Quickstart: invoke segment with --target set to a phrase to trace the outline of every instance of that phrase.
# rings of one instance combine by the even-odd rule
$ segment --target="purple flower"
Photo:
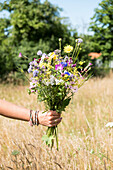
[[[18,57],[22,58],[20,57],[22,57],[22,52],[21,54],[20,52]]]
[[[77,87],[73,87],[73,92],[77,92],[78,91],[78,87],[76,86]]]
[[[40,49],[37,53],[37,55],[41,56],[42,55],[42,51]]]
[[[84,41],[80,38],[79,38],[77,39],[76,40],[77,43],[82,43]]]
[[[55,70],[63,70],[63,68],[62,64],[59,64],[55,65]]]
[[[43,53],[42,56],[42,58],[45,58],[46,57],[46,53]]]
[[[30,65],[34,65],[34,61],[32,61],[28,64]]]
[[[57,56],[61,51],[62,50],[57,49],[54,51]]]
[[[38,70],[34,70],[33,73],[33,77],[39,76],[38,75],[39,71]]]
[[[73,60],[72,62],[72,58],[70,58],[68,62],[68,64],[72,64]]]
[[[69,89],[72,89],[72,87],[73,86],[69,85]]]
[[[80,38],[78,38],[78,43],[82,43],[84,41]]]
[[[75,84],[75,82],[73,81],[69,82],[72,84]]]
[[[45,66],[43,64],[42,69],[45,69]]]
[[[30,67],[28,69],[28,73],[32,72],[33,67],[30,65]]]
[[[71,73],[71,77],[74,77],[73,73],[72,75]]]
[[[42,77],[40,77],[39,81],[42,81]]]
[[[75,67],[76,65],[77,64],[73,64],[72,67]]]

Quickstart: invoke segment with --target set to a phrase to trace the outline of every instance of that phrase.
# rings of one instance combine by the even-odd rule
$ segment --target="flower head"
[[[79,63],[80,65],[84,65],[82,64],[85,62],[81,61]]]
[[[70,73],[67,71],[66,71],[63,73],[67,75],[70,76]]]
[[[80,38],[79,38],[75,40],[77,41],[76,42],[79,44],[83,42],[84,41]]]
[[[76,65],[77,64],[72,64],[72,67],[75,67]]]
[[[18,57],[22,58],[20,57],[22,57],[22,52],[21,54],[20,52]]]
[[[109,122],[104,126],[109,127],[113,127],[113,122]]]
[[[32,72],[33,67],[32,66],[31,64],[30,67],[28,69],[28,73]]]
[[[67,63],[65,62],[61,62],[61,63],[63,67],[67,67]]]
[[[64,52],[69,53],[73,51],[73,47],[69,45],[68,45],[64,47]]]
[[[92,64],[93,63],[89,63],[88,66],[91,66]]]
[[[38,70],[34,70],[33,73],[33,77],[37,77],[39,72]]]
[[[74,93],[78,91],[78,87],[76,86],[74,87],[72,88],[74,89],[72,89]]]
[[[57,55],[61,53],[61,50],[57,49],[54,51],[56,55]]]
[[[38,56],[41,56],[42,55],[42,51],[40,49],[37,53]]]
[[[55,70],[63,70],[63,68],[62,64],[59,64],[55,65]]]

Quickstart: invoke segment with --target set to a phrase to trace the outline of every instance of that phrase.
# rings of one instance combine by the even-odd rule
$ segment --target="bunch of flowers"
[[[91,63],[89,63],[84,69],[83,67],[84,61],[77,61],[78,55],[81,49],[82,38],[81,40],[80,38],[76,40],[75,47],[68,45],[64,47],[63,51],[61,51],[61,39],[59,39],[59,49],[56,50],[47,54],[43,53],[40,49],[37,53],[38,57],[29,63],[29,66],[28,71],[31,75],[29,91],[29,94],[34,93],[37,95],[37,99],[44,102],[45,104],[45,111],[50,110],[56,110],[60,115],[63,110],[64,112],[67,105],[68,105],[72,97],[84,83],[88,78],[89,77],[87,73],[91,68]],[[47,143],[46,144],[52,148],[54,143],[54,139],[56,139],[57,148],[58,150],[58,141],[57,126],[53,127],[48,127],[47,132],[46,130],[46,135],[43,136],[43,140]],[[61,54],[63,53],[64,55]]]

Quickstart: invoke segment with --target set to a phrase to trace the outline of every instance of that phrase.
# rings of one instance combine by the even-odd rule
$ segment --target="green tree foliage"
[[[58,7],[53,5],[47,0],[43,3],[40,2],[40,0],[20,0],[22,1],[14,0],[9,0],[7,1],[2,2],[4,3],[0,3],[0,11],[1,11],[5,10],[9,12],[9,17],[7,18],[0,18],[0,75],[4,75],[3,74],[11,71],[15,71],[16,67],[15,65],[19,62],[17,57],[20,52],[29,57],[32,57],[29,59],[35,58],[37,50],[41,50],[44,52],[49,52],[57,48],[58,48],[58,40],[59,38],[63,38],[63,43],[68,42],[69,44],[72,38],[71,36],[71,32],[69,28],[69,25],[63,23],[64,19],[60,17],[60,11],[63,10]]]
[[[97,8],[95,9],[95,13],[93,17],[94,18],[91,18],[93,22],[90,23],[90,27],[89,29],[94,32],[94,36],[92,36],[91,41],[91,50],[97,52],[101,52],[102,54],[102,59],[103,63],[112,59],[113,59],[113,0],[101,0],[103,1],[99,4],[99,8]]]

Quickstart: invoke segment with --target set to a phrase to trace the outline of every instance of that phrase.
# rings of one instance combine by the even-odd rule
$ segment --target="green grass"
[[[105,126],[107,122],[113,121],[113,74],[112,76],[101,79],[92,79],[87,82],[75,95],[72,101],[69,106],[66,110],[66,112],[62,114],[63,118],[62,123],[59,124],[59,151],[57,151],[55,146],[52,151],[46,147],[41,138],[45,133],[46,127],[41,126],[35,127],[30,127],[28,123],[21,121],[17,120],[13,120],[0,116],[0,165],[1,169],[23,169],[33,170],[37,169],[42,170],[57,170],[61,169],[66,170],[85,170],[96,169],[100,170],[113,168],[113,128],[106,128]],[[0,98],[11,102],[24,107],[35,109],[43,109],[43,104],[37,103],[36,96],[27,94],[27,86],[20,86],[6,85],[0,84]]]

